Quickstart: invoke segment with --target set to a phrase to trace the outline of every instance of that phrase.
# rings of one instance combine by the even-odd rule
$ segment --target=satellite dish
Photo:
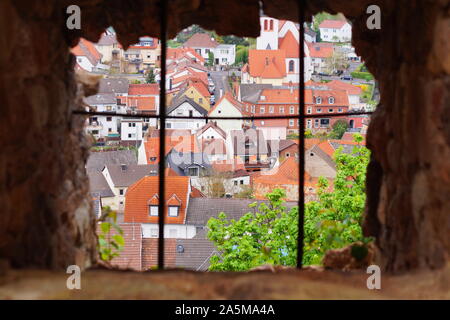
[[[184,246],[182,245],[177,245],[176,249],[177,253],[184,253]]]

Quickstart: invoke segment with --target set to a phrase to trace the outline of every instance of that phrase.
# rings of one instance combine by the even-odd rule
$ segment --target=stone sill
[[[199,273],[179,270],[141,272],[98,270],[89,270],[81,274],[81,290],[67,290],[66,285],[68,273],[37,270],[9,270],[0,277],[0,300],[7,299],[431,299],[450,299],[450,264],[438,271],[428,272],[424,271],[397,276],[382,274],[381,290],[368,290],[366,286],[367,274],[362,271],[345,272],[286,269],[278,272],[264,271],[243,273]]]

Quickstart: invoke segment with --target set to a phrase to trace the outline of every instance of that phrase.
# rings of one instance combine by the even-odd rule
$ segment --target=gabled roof
[[[172,105],[167,109],[166,113],[169,114],[175,110],[181,105],[184,103],[188,103],[190,105],[203,116],[205,116],[209,113],[205,109],[193,100],[186,96],[184,96],[182,97],[178,101],[174,101],[173,105]]]
[[[98,94],[90,96],[84,98],[84,102],[90,106],[94,105],[105,104],[117,104],[117,99],[114,93],[99,93]]]
[[[244,104],[235,99],[231,93],[227,91],[216,103],[212,109],[208,112],[209,115],[220,106],[223,100],[227,100],[230,103],[241,113],[242,113]]]
[[[158,166],[154,164],[148,165],[142,165],[133,164],[129,165],[107,165],[106,167],[108,171],[112,181],[115,187],[127,187],[134,183],[138,180],[145,176],[156,175],[158,174]]]
[[[129,89],[129,83],[128,79],[124,78],[102,78],[99,82],[99,88],[98,92],[101,93],[127,94]]]
[[[263,90],[263,89],[267,89],[272,88],[272,84],[240,84],[240,93],[241,101],[243,101],[253,103],[257,103]]]
[[[226,132],[219,127],[215,121],[211,121],[209,122],[196,132],[197,137],[198,136],[204,133],[204,132],[210,128],[214,130],[220,134],[223,138],[226,138]]]
[[[299,45],[297,40],[290,30],[288,31],[284,37],[280,39],[279,40],[279,49],[284,50],[287,58],[299,58]]]
[[[195,135],[189,135],[183,136],[166,136],[165,149],[166,147],[165,154],[166,155],[173,149],[178,152],[186,153],[190,153],[192,152],[196,153],[200,152],[200,148],[197,140]],[[155,164],[159,162],[159,137],[151,137],[144,141],[144,146],[145,150],[147,163]],[[156,159],[153,161],[149,160],[152,158]]]
[[[137,164],[137,158],[136,153],[132,150],[119,150],[117,151],[93,152],[91,152],[88,158],[86,166],[87,171],[94,170],[99,172],[107,165],[113,165],[126,164],[128,165],[133,164]]]
[[[332,56],[333,54],[334,49],[333,48],[333,44],[329,43],[308,43],[309,53],[310,51],[310,57],[315,58],[327,58]]]
[[[253,49],[249,51],[249,72],[252,77],[273,78],[284,78],[286,75],[286,69],[285,60],[286,56],[284,50],[257,50]]]
[[[360,95],[362,92],[362,88],[358,86],[353,85],[349,83],[338,80],[333,80],[325,84],[328,88],[332,89],[345,90],[350,95]]]
[[[149,215],[149,211],[148,202],[156,195],[158,195],[159,185],[159,176],[146,176],[139,180],[127,189],[125,205],[124,222],[151,223],[158,223],[158,217]],[[174,194],[181,202],[181,204],[178,217],[169,217],[166,211],[165,223],[170,224],[184,224],[186,215],[186,209],[188,204],[190,188],[189,177],[175,176],[165,176],[166,203]]]
[[[220,44],[216,42],[216,41],[212,39],[210,35],[206,33],[196,33],[183,44],[184,47],[197,48],[214,48],[218,46]]]
[[[101,197],[114,197],[114,194],[108,184],[105,178],[101,172],[96,170],[90,170],[89,172],[88,170],[88,175],[90,188],[90,192],[98,194]]]
[[[222,198],[197,198],[193,199],[190,199],[187,215],[186,224],[201,226],[205,226],[210,218],[213,217],[217,218],[220,212],[224,212],[227,216],[227,218],[237,220],[247,213],[250,212],[255,212],[258,208],[249,208],[249,205],[256,202],[258,204],[263,203],[261,202],[267,203],[268,201],[248,199]],[[289,209],[299,204],[295,202],[286,202],[285,205],[287,209]]]
[[[324,20],[319,26],[319,28],[339,29],[341,29],[344,25],[348,23],[347,21],[343,20]]]
[[[202,235],[197,234],[194,238],[188,239],[177,239],[176,241],[177,247],[181,246],[183,248],[182,252],[176,252],[176,267],[195,271],[207,271],[209,267],[210,263],[210,259],[211,255],[215,252],[215,247],[213,242],[209,241],[206,237],[205,231],[201,231]]]
[[[147,97],[139,96],[127,96],[122,98],[122,103],[124,100],[128,108],[129,107],[134,107],[138,110],[143,111],[156,111],[156,98],[152,96],[145,96]]]
[[[129,86],[128,95],[132,96],[133,95],[158,95],[159,93],[159,84],[155,83],[157,84],[130,84]]]
[[[80,38],[78,45],[72,48],[71,51],[73,55],[78,56],[85,56],[90,62],[93,66],[96,66],[100,61],[102,57],[102,54],[96,49],[94,44],[91,42],[83,38]]]

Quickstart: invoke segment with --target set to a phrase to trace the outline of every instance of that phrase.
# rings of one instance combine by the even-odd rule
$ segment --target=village
[[[299,119],[294,116],[299,114],[300,48],[299,24],[261,15],[261,35],[256,39],[219,36],[193,25],[168,42],[166,64],[166,109],[165,154],[159,155],[160,123],[161,44],[159,39],[142,36],[136,44],[123,49],[112,28],[107,29],[96,44],[83,39],[71,50],[76,59],[75,70],[101,76],[98,93],[83,99],[85,109],[95,113],[86,119],[85,131],[92,145],[86,167],[90,182],[92,200],[98,218],[106,208],[117,212],[118,224],[123,232],[124,248],[120,255],[111,260],[114,266],[136,270],[148,270],[156,265],[158,241],[158,182],[162,174],[158,170],[159,161],[164,161],[166,170],[163,174],[166,182],[165,257],[167,266],[202,271],[208,270],[211,256],[217,252],[213,242],[208,239],[207,221],[223,212],[230,218],[238,219],[248,212],[250,203],[267,201],[266,194],[275,189],[284,189],[286,206],[292,208],[297,204],[299,189],[299,157],[304,157],[306,170],[304,190],[307,202],[316,199],[320,177],[332,181],[337,175],[333,155],[339,149],[349,153],[356,144],[354,136],[362,137],[364,143],[370,116],[364,113],[373,111],[379,99],[377,84],[351,46],[351,24],[342,17],[328,19],[306,26],[304,37],[305,125],[305,150],[299,155]]]

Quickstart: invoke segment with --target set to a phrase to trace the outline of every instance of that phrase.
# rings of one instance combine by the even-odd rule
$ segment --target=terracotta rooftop
[[[191,48],[214,48],[218,46],[219,44],[214,40],[212,38],[209,34],[205,33],[196,33],[183,44],[184,47]]]

